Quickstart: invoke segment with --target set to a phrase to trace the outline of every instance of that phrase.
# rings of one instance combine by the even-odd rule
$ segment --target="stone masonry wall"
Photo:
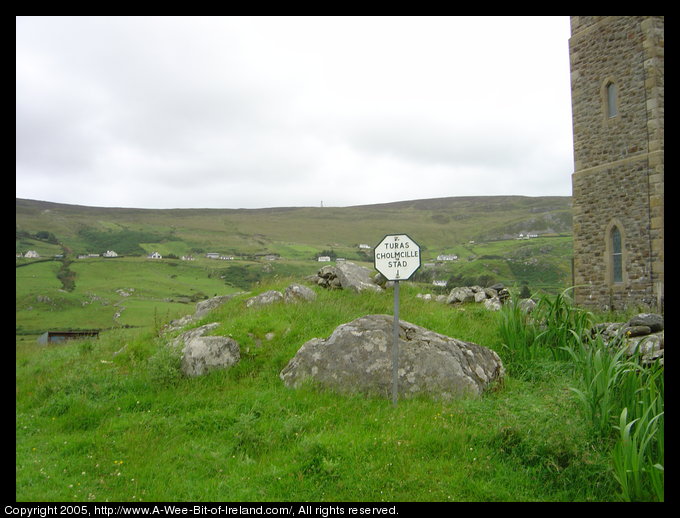
[[[574,203],[574,282],[577,287],[577,303],[598,308],[613,307],[617,309],[638,305],[650,306],[654,304],[655,298],[650,280],[650,239],[648,226],[637,223],[648,219],[647,204],[641,202],[640,197],[646,198],[647,184],[647,160],[643,159],[634,163],[628,162],[602,171],[603,174],[573,175],[573,199],[579,198],[579,204]],[[624,228],[623,245],[624,278],[621,284],[612,284],[609,280],[610,275],[606,243],[613,219]]]
[[[657,306],[663,295],[663,17],[591,17],[571,17],[572,31],[570,45],[575,173],[572,177],[573,197],[574,271],[576,303],[600,309],[634,306]],[[609,234],[613,225],[620,228],[622,235],[623,282],[612,282]],[[611,82],[617,86],[617,114],[611,117],[607,108],[607,86]]]

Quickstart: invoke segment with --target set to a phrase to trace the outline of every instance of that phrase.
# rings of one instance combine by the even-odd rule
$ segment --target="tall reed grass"
[[[534,309],[530,312],[522,308],[521,304],[514,299],[503,307],[499,328],[505,357],[506,367],[511,374],[521,377],[530,376],[537,364],[542,364],[549,360],[566,361],[572,360],[564,348],[569,348],[581,342],[592,326],[592,314],[573,305],[566,290],[553,298],[548,296],[540,298]]]
[[[532,313],[533,317],[541,327],[541,331],[536,337],[537,346],[547,349],[555,360],[569,360],[568,354],[564,349],[578,345],[587,337],[593,324],[593,314],[574,305],[572,299],[567,295],[571,288],[564,291],[553,298],[547,296],[540,299],[535,309]]]
[[[623,381],[620,394],[622,410],[619,415],[618,425],[612,427],[619,431],[613,453],[615,476],[620,485],[623,499],[629,501],[651,500],[664,501],[664,367],[658,363],[642,366],[641,358],[637,355],[637,368],[629,373]]]
[[[503,306],[499,328],[499,332],[501,339],[501,346],[504,353],[503,358],[506,368],[511,375],[522,378],[526,373],[527,369],[531,367],[538,358],[543,356],[543,351],[534,344],[537,334],[536,328],[528,312],[522,308],[515,298]]]
[[[620,486],[622,499],[627,501],[664,500],[664,418],[664,366],[657,363],[644,365],[640,354],[628,357],[626,344],[620,338],[606,344],[599,335],[591,340],[566,350],[574,360],[580,379],[580,388],[570,387],[582,403],[586,413],[591,420],[595,434],[603,438],[608,438],[618,430],[612,454],[615,477]]]
[[[575,394],[585,416],[589,420],[595,441],[613,441],[612,456],[613,474],[621,490],[620,499],[627,501],[664,501],[664,368],[658,364],[644,365],[640,354],[629,356],[623,337],[607,342],[599,335],[591,336],[593,314],[573,306],[565,291],[554,298],[541,298],[532,313],[524,312],[518,303],[512,302],[503,307],[499,330],[505,355],[503,359],[509,372],[518,377],[531,377],[537,369],[543,369],[548,359],[566,365],[572,373],[576,385],[568,388]]]
[[[612,351],[607,344],[599,336],[594,340],[573,345],[563,348],[572,359],[574,368],[579,381],[579,387],[569,387],[576,394],[592,424],[594,433],[600,437],[606,437],[611,431],[612,419],[620,409],[622,394],[622,388],[626,383],[630,385],[631,377],[626,375],[636,370],[636,363],[627,360],[624,356],[626,351],[622,346],[614,347]]]

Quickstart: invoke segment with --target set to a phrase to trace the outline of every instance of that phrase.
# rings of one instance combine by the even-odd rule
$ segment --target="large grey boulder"
[[[218,296],[212,298],[201,301],[196,304],[196,308],[193,317],[194,320],[198,320],[202,318],[214,309],[218,307],[236,296],[238,294],[232,294],[228,295]]]
[[[447,299],[447,303],[451,304],[461,302],[459,303],[471,302],[475,300],[475,293],[471,287],[456,287],[451,290]]]
[[[336,274],[343,289],[347,289],[359,292],[367,290],[370,291],[382,291],[381,287],[374,283],[371,275],[371,271],[367,268],[348,261],[344,261],[336,264]]]
[[[218,336],[200,336],[187,341],[182,351],[182,357],[180,367],[183,374],[190,377],[202,375],[214,369],[223,369],[231,366],[237,363],[240,359],[240,348],[237,342],[230,337]]]
[[[283,294],[283,298],[285,303],[294,303],[302,301],[311,301],[315,300],[317,296],[315,292],[308,287],[298,284],[290,284],[285,290]]]
[[[284,298],[282,292],[275,290],[269,290],[260,294],[250,298],[246,302],[246,307],[253,307],[269,305],[274,303],[283,302]]]
[[[177,331],[188,325],[201,319],[213,310],[241,293],[236,293],[228,295],[218,296],[198,302],[195,307],[195,311],[193,315],[186,315],[178,319],[172,320],[163,330],[167,333]]]
[[[392,369],[393,317],[388,315],[368,315],[337,327],[328,339],[315,338],[305,343],[281,372],[280,377],[288,387],[297,387],[310,379],[325,387],[343,393],[357,392],[389,397],[392,389]],[[503,379],[505,370],[499,357],[494,351],[476,344],[455,339],[404,321],[399,321],[399,357],[398,380],[400,397],[410,397],[420,394],[426,394],[438,399],[447,399],[469,395],[478,396],[495,382]]]
[[[181,348],[181,356],[180,369],[183,374],[193,377],[204,374],[214,369],[227,368],[237,363],[240,359],[240,348],[238,343],[230,337],[218,336],[202,336],[206,333],[218,327],[220,323],[214,322],[186,331],[178,336],[169,343],[169,347]]]
[[[316,293],[308,287],[297,284],[292,284],[287,287],[283,293],[277,290],[269,290],[246,300],[246,307],[257,307],[284,302],[288,304],[304,301],[312,301],[316,299]]]
[[[316,276],[309,280],[325,288],[332,289],[344,289],[358,292],[365,291],[382,291],[382,288],[376,284],[371,276],[372,272],[367,268],[349,261],[340,261],[335,266],[327,265],[321,268]]]
[[[213,322],[202,326],[185,331],[172,340],[169,345],[173,347],[183,347],[189,341],[195,338],[202,336],[207,332],[211,331],[221,325],[217,322]]]

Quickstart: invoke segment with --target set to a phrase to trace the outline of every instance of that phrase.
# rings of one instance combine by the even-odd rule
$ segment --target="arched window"
[[[613,226],[610,233],[611,247],[611,281],[614,283],[623,283],[623,264],[622,245],[621,232],[617,226]]]
[[[616,84],[612,82],[608,82],[606,88],[607,117],[612,118],[618,115],[618,94]]]

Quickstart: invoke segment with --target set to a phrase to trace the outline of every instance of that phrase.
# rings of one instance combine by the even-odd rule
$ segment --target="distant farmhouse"
[[[437,261],[453,261],[458,260],[458,256],[454,254],[441,254],[437,256]]]
[[[40,256],[37,252],[33,250],[29,250],[22,256],[25,258],[39,258]]]
[[[212,253],[206,253],[206,258],[218,260],[234,260],[234,256],[230,256],[222,255],[218,253],[214,253],[210,252]]]
[[[162,259],[162,255],[159,253],[155,251],[154,252],[148,255],[147,257],[150,259]]]

